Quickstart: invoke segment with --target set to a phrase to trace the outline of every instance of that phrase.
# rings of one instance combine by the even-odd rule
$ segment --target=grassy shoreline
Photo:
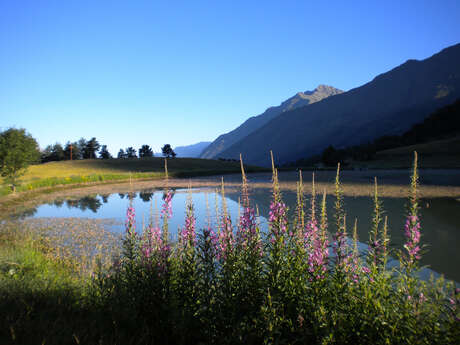
[[[33,233],[32,229],[18,228],[13,224],[2,224],[0,230],[0,311],[0,344],[30,344],[35,343],[50,344],[78,344],[80,339],[93,333],[105,323],[110,322],[103,317],[91,303],[88,287],[91,282],[90,272],[83,272],[80,266],[80,262],[61,246],[56,246],[55,238],[47,236],[46,232]],[[79,236],[74,232],[74,240],[78,240]],[[74,246],[79,242],[74,242]]]
[[[19,208],[37,198],[58,192],[103,185],[111,185],[119,183],[150,181],[162,181],[165,177],[165,160],[161,158],[134,159],[88,160],[52,162],[31,166],[22,179],[22,185],[17,187],[16,193],[12,194],[11,189],[7,186],[0,187],[0,212],[4,215],[8,214],[11,210]],[[240,172],[240,162],[227,162],[188,158],[167,159],[169,178],[182,179],[200,176],[224,175]],[[259,167],[247,166],[246,170],[254,172],[267,170]]]
[[[101,160],[67,161],[47,163],[30,167],[29,171],[23,178],[23,184],[15,195],[11,194],[0,188],[0,211],[4,214],[13,208],[20,207],[36,198],[61,192],[82,189],[92,192],[100,186],[106,193],[108,185],[126,184],[130,181],[141,188],[151,182],[154,186],[164,179],[164,160],[159,157],[149,159]],[[188,186],[186,179],[190,178],[194,186],[217,186],[220,182],[220,177],[227,174],[226,183],[237,186],[240,182],[239,172],[240,168],[239,163],[197,159],[177,158],[168,160],[168,168],[169,176],[177,186]],[[357,196],[368,196],[372,194],[369,183],[374,177],[378,175],[379,183],[385,185],[384,196],[405,197],[404,186],[407,182],[407,178],[401,169],[390,169],[388,174],[386,170],[343,171],[346,195]],[[422,183],[421,192],[423,197],[460,197],[460,180],[454,176],[456,170],[449,170],[447,174],[443,175],[443,170],[421,169]],[[333,171],[325,170],[315,172],[320,190],[326,189],[328,194],[332,193]],[[281,189],[295,190],[295,181],[299,173],[293,171],[280,172]],[[270,188],[271,179],[270,174],[256,174],[250,184],[255,188]],[[267,169],[256,167],[246,167],[246,172],[267,172]],[[311,172],[304,171],[304,177],[307,182],[311,178]],[[445,184],[445,179],[451,183]]]
[[[135,190],[140,190],[154,188],[163,188],[166,182],[162,177],[155,179],[148,179],[126,180],[107,181],[90,183],[47,187],[0,197],[0,218],[4,219],[13,214],[17,214],[37,205],[62,198],[77,198],[97,194],[109,194],[121,192],[125,193]],[[367,172],[360,172],[344,171],[344,195],[354,197],[371,197],[373,192],[372,186],[368,181],[368,176],[360,175]],[[190,185],[194,188],[218,188],[221,183],[222,173],[218,175],[198,176],[187,178],[169,178],[168,185],[173,188],[186,188]],[[386,173],[380,175],[376,174],[379,179],[379,184],[384,187],[381,192],[381,197],[403,198],[407,197],[407,189],[399,179],[400,171],[392,171],[393,175]],[[420,196],[427,199],[438,198],[451,198],[456,199],[460,198],[460,187],[455,181],[451,181],[453,185],[423,184],[420,188]],[[329,195],[334,194],[333,172],[322,171],[315,174],[318,190],[325,191]],[[247,174],[253,190],[271,188],[271,179],[270,174],[264,173]],[[280,187],[282,191],[295,192],[297,172],[280,172]],[[241,182],[241,175],[230,173],[224,176],[226,188],[239,190]],[[304,183],[311,183],[311,174],[304,172]],[[440,179],[444,179],[444,175],[440,175],[432,179],[433,183],[438,183]],[[369,175],[374,175],[372,170]]]
[[[165,177],[165,164],[167,163],[169,177],[178,178],[234,173],[239,172],[240,166],[239,162],[231,162],[190,158],[165,159],[153,157],[140,159],[116,159],[102,160],[92,159],[84,160],[51,162],[30,166],[21,180],[21,185],[17,187],[17,193],[46,187],[114,181],[148,179],[160,179]],[[4,186],[0,190],[0,197],[11,193],[11,188]],[[247,171],[266,171],[266,169],[253,166],[246,166]]]

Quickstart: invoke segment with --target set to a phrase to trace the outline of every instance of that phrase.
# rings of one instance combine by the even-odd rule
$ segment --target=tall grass
[[[10,295],[5,299],[16,311],[2,314],[0,340],[27,343],[69,343],[130,344],[399,344],[456,344],[460,339],[460,290],[441,279],[426,282],[418,279],[422,232],[418,203],[417,161],[415,158],[407,210],[407,221],[404,227],[406,242],[402,250],[390,252],[387,223],[376,183],[368,252],[363,255],[357,249],[357,221],[353,229],[353,242],[348,234],[339,167],[337,171],[334,215],[326,213],[326,192],[318,202],[313,181],[310,203],[305,200],[303,181],[299,180],[295,220],[290,221],[279,185],[277,170],[273,167],[273,193],[270,208],[268,232],[261,233],[256,217],[257,211],[251,202],[249,188],[243,167],[242,178],[241,215],[232,220],[223,203],[217,227],[197,229],[193,201],[189,198],[186,205],[185,225],[180,231],[176,242],[170,241],[168,221],[172,213],[170,191],[166,184],[161,211],[161,222],[152,219],[144,229],[135,229],[135,208],[128,207],[121,255],[110,265],[100,265],[84,289],[72,289],[65,299],[58,291],[47,295],[53,303],[46,304],[43,313],[52,308],[51,316],[44,317],[35,305],[29,313],[34,316],[17,318],[21,303]],[[400,266],[389,270],[385,264],[389,255],[400,257]],[[18,336],[18,329],[23,330],[28,336]],[[12,279],[6,272],[1,278]],[[46,326],[45,330],[39,331],[37,326]],[[34,299],[24,299],[29,305]]]

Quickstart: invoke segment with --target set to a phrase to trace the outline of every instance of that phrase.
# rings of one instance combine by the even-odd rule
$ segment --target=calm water
[[[422,242],[427,245],[422,261],[422,265],[427,265],[435,271],[443,274],[448,278],[460,282],[460,202],[453,199],[439,198],[430,200],[423,200],[421,204],[422,224]],[[119,221],[119,225],[114,226],[111,230],[123,233],[126,210],[131,200],[136,211],[137,228],[141,229],[143,223],[147,224],[151,216],[155,214],[155,203],[159,209],[162,204],[163,191],[155,190],[145,190],[127,194],[117,194],[88,196],[78,200],[70,199],[42,205],[38,207],[27,216],[32,217],[73,217],[96,218],[111,218]],[[213,189],[193,190],[191,194],[195,208],[198,228],[203,228],[209,223],[215,227],[216,223],[216,207],[220,210],[222,206],[221,197],[215,193]],[[368,231],[371,222],[372,202],[369,197],[345,197],[345,205],[350,231],[356,216],[358,220],[358,233],[360,241],[366,242],[368,238]],[[401,248],[404,241],[403,232],[405,199],[395,198],[382,198],[384,208],[388,217],[391,246],[397,249]],[[182,189],[176,189],[172,200],[173,216],[170,220],[170,230],[174,239],[177,234],[176,230],[184,225],[185,206],[189,191]],[[257,189],[252,192],[251,197],[252,202],[258,206],[260,213],[259,221],[263,230],[268,228],[267,220],[271,193],[269,189]],[[234,224],[238,216],[238,202],[239,194],[235,192],[227,192],[225,200]],[[294,210],[296,197],[294,193],[286,192],[282,196],[290,208],[290,214]],[[333,213],[333,197],[328,196],[328,213],[331,220]],[[366,247],[363,243],[362,248]]]

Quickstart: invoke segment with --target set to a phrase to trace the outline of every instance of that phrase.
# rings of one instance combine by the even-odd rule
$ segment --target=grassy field
[[[134,179],[155,179],[164,178],[164,158],[129,159],[87,160],[51,162],[37,165],[30,166],[28,170],[21,180],[21,185],[16,189],[20,192],[45,187],[52,187],[62,185],[70,185],[94,183]],[[214,160],[209,160],[190,158],[177,158],[168,160],[168,172],[170,177],[188,177],[204,175],[205,176],[209,175],[233,173],[240,171],[240,163]],[[264,171],[262,168],[246,166],[248,172]],[[5,195],[10,193],[10,188],[4,186],[0,191],[0,195]]]

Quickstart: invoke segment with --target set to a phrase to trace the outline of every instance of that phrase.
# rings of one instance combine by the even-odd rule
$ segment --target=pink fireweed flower
[[[304,237],[305,247],[309,249],[314,247],[314,243],[319,237],[319,232],[318,225],[316,220],[312,220],[308,221],[305,227]]]
[[[162,208],[161,213],[163,217],[167,217],[169,220],[172,216],[172,192],[169,190],[165,193],[164,198],[164,202]]]
[[[151,247],[146,244],[144,244],[141,249],[143,259],[147,261],[152,255],[152,251]]]
[[[362,266],[362,271],[366,274],[370,274],[371,272],[371,271],[368,267],[364,266],[363,268]]]
[[[130,205],[127,210],[126,221],[125,225],[126,227],[126,233],[131,236],[136,235],[136,231],[135,230],[136,226],[135,221],[135,212],[134,207],[131,206],[133,205]]]
[[[230,216],[223,216],[222,219],[221,228],[217,237],[218,238],[217,245],[217,258],[219,259],[226,260],[228,256],[231,252],[233,250],[234,242],[232,225]]]
[[[374,279],[371,275],[371,271],[372,272],[370,268],[366,266],[364,266],[361,268],[361,272],[365,274],[371,283],[375,282],[374,281]],[[357,276],[359,272],[357,269],[354,273],[355,273]]]
[[[208,232],[209,230],[212,245],[213,245],[216,254],[217,252],[218,254],[219,244],[219,237],[213,229],[209,226],[207,228]]]
[[[191,246],[195,246],[196,244],[196,219],[193,212],[193,207],[191,204],[186,207],[188,208],[184,227],[181,229],[180,234],[180,239],[184,246],[190,245]]]
[[[159,251],[163,246],[162,233],[161,228],[157,227],[149,227],[146,232],[145,239],[143,246],[144,249],[145,247],[146,252],[152,253],[153,252]]]
[[[359,252],[357,252],[353,251],[350,257],[350,266],[351,272],[350,270],[350,275],[352,282],[357,283],[359,282],[360,274],[359,274],[362,269],[360,264],[359,257]]]
[[[261,252],[261,245],[257,229],[255,211],[252,207],[245,207],[243,211],[243,215],[240,219],[240,222],[237,231],[237,242],[243,249],[247,249],[248,247],[252,247],[256,249],[256,251]]]
[[[311,220],[307,222],[305,230],[305,247],[307,251],[307,258],[308,270],[314,279],[322,279],[327,270],[328,247],[327,249],[328,241],[320,237],[320,230],[316,220]]]
[[[158,252],[162,246],[161,229],[158,227],[150,227],[146,229],[144,236],[144,240],[141,247],[141,251],[143,259],[148,260],[152,258],[154,254]]]
[[[151,269],[157,268],[159,275],[166,273],[168,265],[168,258],[170,254],[170,246],[163,241],[162,232],[161,228],[157,226],[147,228],[144,238],[144,241],[141,247],[141,255],[144,265]]]
[[[381,240],[378,239],[371,241],[368,246],[368,249],[369,255],[373,264],[377,266],[381,263],[382,258],[385,249]]]
[[[125,235],[123,239],[123,262],[129,262],[135,259],[137,254],[138,246],[138,240],[136,231],[135,218],[135,212],[131,202],[127,210],[125,226]]]
[[[270,205],[269,217],[270,229],[272,234],[276,239],[283,235],[287,234],[288,225],[287,218],[287,208],[283,201],[279,201],[273,200]]]
[[[419,254],[420,250],[419,244],[421,235],[420,230],[420,223],[418,217],[415,215],[411,215],[407,217],[405,225],[405,232],[406,242],[403,247],[406,249],[408,254],[407,259],[407,264],[411,265],[421,258]]]

